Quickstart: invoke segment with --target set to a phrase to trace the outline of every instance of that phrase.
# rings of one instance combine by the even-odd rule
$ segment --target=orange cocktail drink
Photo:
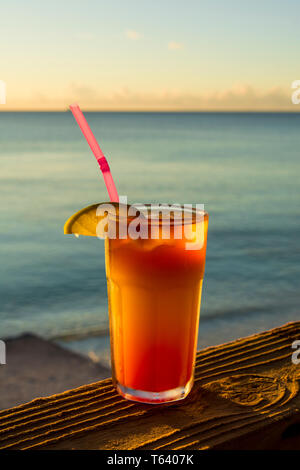
[[[128,399],[152,403],[171,401],[183,398],[189,393],[193,383],[193,375],[197,341],[201,293],[205,265],[208,213],[193,210],[188,216],[181,219],[172,213],[169,228],[164,223],[162,215],[150,217],[141,222],[143,234],[148,234],[148,238],[119,238],[106,238],[105,245],[106,268],[108,291],[113,379],[119,393]],[[131,219],[124,220],[117,215],[116,220],[119,229],[122,224],[130,225]]]
[[[113,380],[119,393],[126,398],[149,403],[158,403],[183,399],[192,388],[197,339],[201,294],[205,263],[208,217],[206,212],[191,209],[188,216],[185,206],[182,213],[182,208],[173,206],[167,218],[159,205],[156,215],[148,217],[148,207],[137,225],[130,211],[133,207],[119,204],[119,196],[107,160],[78,105],[74,104],[70,108],[96,159],[102,172],[110,200],[109,204],[94,204],[77,212],[65,222],[64,233],[69,234],[104,237],[109,308]],[[105,234],[106,218],[107,213],[109,222],[113,221],[116,230]],[[127,234],[124,238],[124,228]]]

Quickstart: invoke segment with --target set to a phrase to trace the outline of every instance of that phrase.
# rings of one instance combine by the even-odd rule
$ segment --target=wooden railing
[[[110,379],[105,380],[45,398],[36,399],[29,403],[0,412],[0,449],[149,449],[153,450],[188,449],[277,449],[300,448],[300,396],[299,392],[300,364],[292,363],[292,343],[300,338],[300,322],[295,322],[272,330],[223,345],[206,349],[197,353],[195,384],[190,394],[185,400],[171,404],[157,405],[143,405],[124,400],[115,392]]]

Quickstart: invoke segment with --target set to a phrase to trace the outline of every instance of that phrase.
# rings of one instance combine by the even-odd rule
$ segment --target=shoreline
[[[217,346],[274,328],[279,327],[283,321],[288,322],[296,321],[299,316],[299,311],[293,311],[282,313],[274,311],[267,315],[262,315],[262,311],[258,311],[250,316],[246,314],[234,315],[230,318],[221,316],[209,317],[200,318],[198,336],[197,351],[208,347]],[[100,330],[99,336],[96,329],[91,334],[85,333],[78,336],[74,334],[65,335],[62,337],[56,337],[55,342],[65,348],[96,360],[107,367],[110,367],[110,349],[109,328]]]
[[[110,369],[90,358],[68,349],[50,340],[44,339],[34,334],[25,333],[16,337],[5,339],[6,349],[6,364],[0,366],[0,409],[4,409],[19,405],[38,397],[54,395],[79,386],[95,382],[110,377]]]

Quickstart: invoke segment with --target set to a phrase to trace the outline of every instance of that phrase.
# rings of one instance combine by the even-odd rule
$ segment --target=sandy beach
[[[24,334],[17,337],[5,340],[6,346],[6,364],[0,366],[0,409],[4,409],[24,403],[38,397],[42,397],[63,392],[69,389],[101,380],[111,376],[110,370],[89,358],[68,350],[52,342],[32,334]]]

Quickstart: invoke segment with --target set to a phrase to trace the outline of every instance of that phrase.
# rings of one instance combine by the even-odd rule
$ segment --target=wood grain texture
[[[109,379],[45,398],[36,399],[29,403],[0,412],[0,449],[149,449],[153,450],[223,449],[290,449],[300,448],[300,396],[299,391],[300,365],[292,364],[292,342],[300,339],[300,322],[294,322],[266,332],[198,352],[196,363],[195,384],[190,394],[185,400],[171,404],[157,405],[144,405],[126,401],[116,393]]]

